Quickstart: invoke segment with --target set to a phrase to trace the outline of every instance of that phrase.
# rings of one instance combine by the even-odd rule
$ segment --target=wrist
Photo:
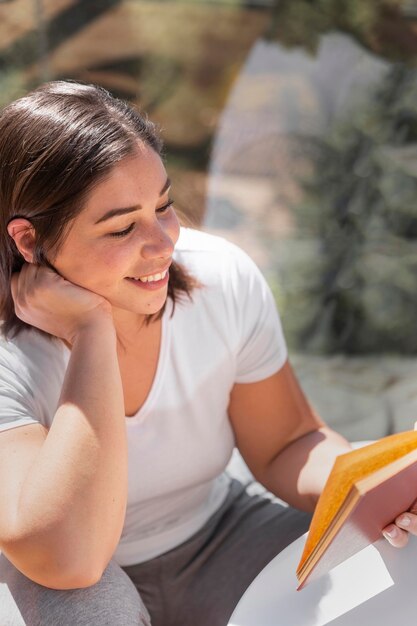
[[[86,338],[91,338],[95,335],[100,336],[103,340],[106,335],[110,337],[116,342],[116,332],[111,311],[102,310],[93,312],[89,315],[86,316],[82,323],[78,325],[67,342],[72,346],[77,342]]]

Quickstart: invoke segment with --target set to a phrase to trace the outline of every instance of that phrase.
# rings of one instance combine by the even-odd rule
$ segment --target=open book
[[[417,431],[408,431],[388,436],[369,445],[338,456],[317,504],[311,523],[303,553],[296,572],[300,589],[307,583],[319,577],[357,552],[382,536],[381,530],[393,521],[401,513],[407,510],[417,498]]]

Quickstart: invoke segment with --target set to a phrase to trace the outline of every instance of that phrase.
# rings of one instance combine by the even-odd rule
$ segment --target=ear
[[[23,218],[16,218],[9,223],[7,227],[8,232],[14,241],[18,250],[24,258],[26,262],[33,263],[33,258],[35,242],[35,231],[33,226],[30,221]]]

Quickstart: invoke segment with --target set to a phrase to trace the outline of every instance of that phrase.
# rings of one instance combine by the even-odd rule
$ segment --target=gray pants
[[[100,581],[91,587],[73,590],[54,590],[38,585],[20,573],[4,556],[0,555],[0,626],[172,626],[226,626],[235,606],[250,583],[272,558],[307,530],[312,515],[282,505],[266,492],[254,495],[251,491],[253,485],[246,486],[233,479],[227,499],[199,532],[178,547],[145,563],[121,568],[111,560]]]

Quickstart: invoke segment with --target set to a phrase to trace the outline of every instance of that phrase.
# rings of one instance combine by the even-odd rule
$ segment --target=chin
[[[162,309],[166,302],[167,298],[165,294],[165,297],[161,297],[152,301],[141,306],[133,307],[129,307],[128,310],[141,315],[153,315],[158,313]]]
[[[161,311],[161,310],[164,306],[166,302],[166,297],[163,301],[156,303],[151,306],[150,306],[148,310],[143,312],[145,314],[152,315],[156,314]]]

